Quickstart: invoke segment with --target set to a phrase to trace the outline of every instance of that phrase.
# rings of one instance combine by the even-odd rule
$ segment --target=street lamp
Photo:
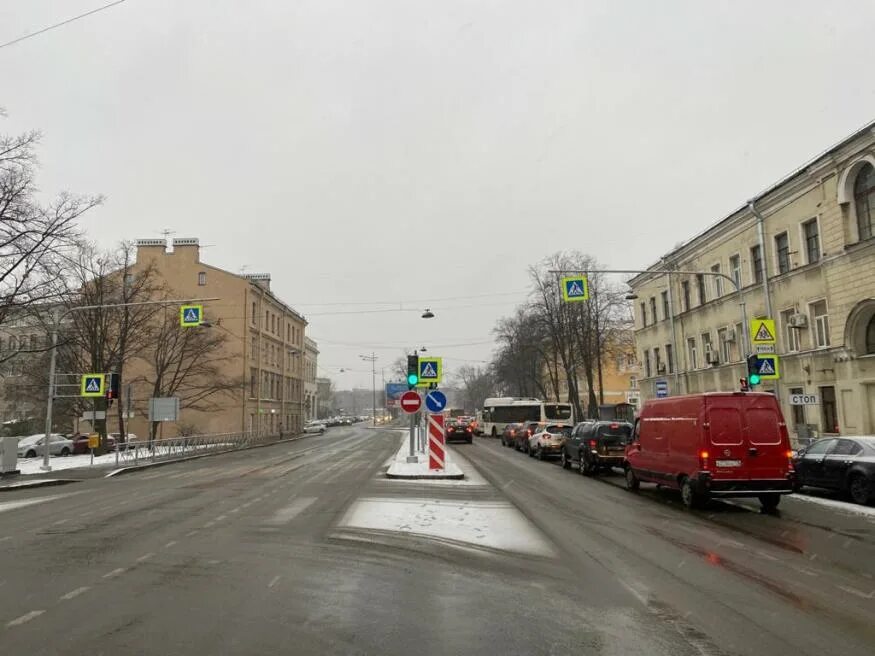
[[[435,316],[433,312],[429,309],[427,307],[421,316],[421,318],[426,319],[434,318]]]
[[[375,363],[378,358],[374,352],[369,356],[361,355],[359,356],[362,360],[371,362],[372,366],[372,418],[373,426],[376,427],[376,388],[375,367]]]

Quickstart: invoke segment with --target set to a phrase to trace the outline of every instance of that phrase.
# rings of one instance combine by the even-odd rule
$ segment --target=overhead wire
[[[4,43],[0,43],[0,48],[4,48],[10,46],[52,30],[97,13],[113,7],[127,1],[125,0],[115,0],[115,1],[62,21]]]

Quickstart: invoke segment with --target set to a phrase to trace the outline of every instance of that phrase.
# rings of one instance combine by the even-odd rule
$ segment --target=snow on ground
[[[436,537],[495,549],[548,557],[556,555],[554,549],[541,533],[511,504],[501,501],[490,502],[449,500],[418,498],[363,498],[355,502],[340,523],[344,527],[390,531]]]
[[[819,496],[810,495],[802,493],[793,494],[791,499],[818,504],[846,512],[850,514],[866,516],[875,519],[875,507],[861,505]]]
[[[417,451],[417,463],[409,463],[405,460],[409,454],[409,434],[402,438],[400,446],[394,457],[390,462],[387,472],[388,476],[418,477],[414,480],[426,480],[430,477],[463,476],[463,472],[456,464],[451,461],[453,456],[449,451],[445,449],[445,468],[441,470],[429,470],[429,459],[427,455]]]

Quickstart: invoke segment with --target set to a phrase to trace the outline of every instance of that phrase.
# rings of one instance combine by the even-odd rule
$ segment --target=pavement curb
[[[77,479],[39,479],[38,480],[28,481],[22,481],[8,485],[4,485],[0,486],[0,492],[10,492],[25,489],[63,485],[79,482]]]
[[[260,448],[268,447],[297,441],[308,437],[312,437],[315,434],[303,434],[298,436],[264,444],[255,445],[239,449],[231,449],[203,454],[198,454],[178,459],[152,462],[120,468],[112,471],[103,476],[103,478],[109,478],[156,467],[187,462],[193,460]]]
[[[456,474],[447,474],[435,475],[421,474],[415,475],[395,474],[391,474],[387,471],[385,476],[389,479],[412,480],[460,480],[464,479],[464,473]]]

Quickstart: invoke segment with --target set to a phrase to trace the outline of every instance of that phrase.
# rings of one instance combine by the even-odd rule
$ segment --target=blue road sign
[[[426,395],[425,399],[427,408],[430,412],[437,413],[442,411],[447,406],[447,399],[445,394],[438,390],[432,390]]]
[[[656,398],[664,398],[668,396],[669,392],[669,388],[667,380],[663,379],[658,379],[655,383]]]

